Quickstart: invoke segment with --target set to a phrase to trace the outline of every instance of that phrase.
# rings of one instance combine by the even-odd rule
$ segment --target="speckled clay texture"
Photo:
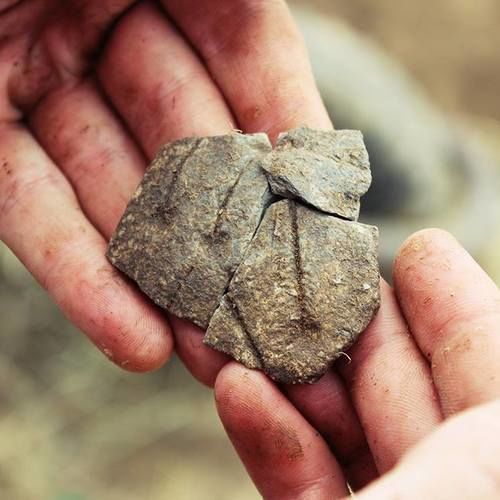
[[[109,246],[108,257],[113,264],[133,279],[154,302],[176,316],[190,320],[207,330],[205,343],[250,367],[261,369],[276,381],[283,383],[302,383],[316,381],[339,356],[349,348],[369,323],[379,306],[378,232],[376,228],[357,223],[360,197],[367,191],[371,180],[368,157],[361,134],[355,131],[317,131],[301,128],[281,135],[274,150],[265,134],[245,135],[234,134],[218,137],[185,139],[165,146],[151,165],[125,213]]]

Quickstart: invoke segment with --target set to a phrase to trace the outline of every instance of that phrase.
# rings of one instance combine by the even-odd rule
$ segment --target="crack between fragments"
[[[234,277],[247,258],[249,252],[260,228],[267,212],[270,207],[276,203],[284,199],[274,195],[269,188],[263,196],[269,198],[263,202],[263,208],[258,222],[256,228],[253,233],[249,241],[249,243],[242,257],[240,262],[235,269],[230,275],[228,283],[223,292],[222,296],[228,295],[227,294]],[[220,307],[220,301],[219,304]]]
[[[303,206],[313,211],[348,222],[357,222],[348,218],[335,214],[324,211],[307,202],[301,198],[293,199],[279,195],[273,194],[267,173],[264,168],[260,167],[263,175],[265,176],[267,183],[267,189],[263,197],[263,208],[258,222],[247,247],[242,257],[240,262],[232,273],[228,277],[228,283],[224,290],[218,303],[217,307],[212,315],[212,318],[221,306],[222,299],[225,297],[231,306],[231,310],[247,338],[258,360],[264,369],[265,365],[262,356],[246,324],[237,305],[229,294],[229,290],[235,276],[240,268],[244,263],[252,247],[254,241],[265,217],[270,207],[276,203],[287,199],[292,205],[290,205],[293,236],[294,240],[294,254],[299,292],[299,305],[301,313],[301,324],[306,320],[306,324],[314,328],[315,322],[309,316],[305,303],[305,289],[303,281],[302,266],[302,258],[300,252],[297,215],[297,205]],[[255,160],[251,160],[242,170],[235,183],[230,189],[221,205],[220,210],[224,210],[233,194],[235,189],[247,167]],[[220,212],[215,223],[214,232],[215,232],[221,216]],[[199,142],[193,149],[193,152],[198,146]]]

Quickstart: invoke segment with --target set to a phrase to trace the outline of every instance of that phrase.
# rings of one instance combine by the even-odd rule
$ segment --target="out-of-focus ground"
[[[500,119],[500,100],[498,92],[500,81],[500,64],[498,53],[500,42],[500,31],[497,26],[500,19],[500,3],[495,0],[425,0],[418,2],[407,0],[396,1],[386,0],[292,0],[291,4],[307,5],[318,8],[327,15],[334,15],[348,21],[352,26],[369,35],[399,61],[403,63],[417,79],[421,81],[440,106],[447,111],[473,114]]]
[[[216,416],[211,393],[194,382],[176,360],[155,374],[141,376],[126,374],[110,364],[66,321],[12,255],[0,245],[0,498],[12,500],[98,500],[218,499],[244,500],[259,498],[224,435]],[[421,81],[438,106],[449,112],[462,114],[472,123],[476,123],[491,147],[500,150],[497,120],[500,116],[500,64],[498,60],[500,5],[496,0],[429,0],[420,2],[379,0],[310,0],[297,3],[318,7],[326,14],[335,13],[377,40]]]

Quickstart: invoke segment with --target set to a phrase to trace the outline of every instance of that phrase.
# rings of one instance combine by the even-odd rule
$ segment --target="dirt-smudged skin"
[[[278,382],[287,383],[313,382],[321,376],[341,353],[348,349],[368,324],[379,306],[379,272],[377,258],[378,232],[375,227],[338,219],[303,206],[291,200],[277,202],[269,208],[244,261],[235,275],[220,308],[216,312],[211,322],[205,338],[207,344],[232,356],[252,368],[261,368]]]
[[[204,340],[206,344],[233,357],[249,367],[261,369],[279,383],[313,382],[325,373],[334,360],[352,344],[369,323],[379,306],[378,232],[376,228],[357,223],[361,195],[368,189],[371,178],[367,153],[360,133],[355,131],[317,131],[301,128],[281,135],[274,151],[267,137],[263,134],[184,139],[165,146],[151,165],[127,209],[109,246],[108,257],[113,264],[137,282],[140,288],[159,306],[208,330]]]
[[[214,138],[193,138],[181,140],[164,147],[150,167],[127,209],[109,246],[108,257],[113,264],[138,283],[139,287],[157,304],[177,316],[191,320],[202,328],[206,328],[233,274],[240,262],[257,228],[270,195],[267,182],[261,167],[263,157],[271,151],[271,144],[264,134],[248,136],[233,134]]]

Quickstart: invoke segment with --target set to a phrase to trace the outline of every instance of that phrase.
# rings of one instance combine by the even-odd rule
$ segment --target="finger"
[[[104,100],[93,82],[88,81],[74,85],[65,85],[47,95],[38,105],[30,118],[30,125],[38,140],[70,181],[89,220],[109,239],[142,177],[146,166],[143,156],[120,122]]]
[[[498,362],[500,358],[500,294],[497,287],[472,258],[451,235],[439,230],[428,230],[416,234],[404,244],[395,263],[394,272],[395,289],[411,330],[421,349],[432,363],[432,372],[444,413],[448,415],[500,396],[500,370]]]
[[[160,367],[171,354],[172,340],[168,325],[159,312],[145,300],[133,287],[119,277],[105,258],[105,242],[84,216],[67,181],[30,135],[17,125],[1,125],[0,130],[0,237],[14,252],[48,291],[70,319],[109,357],[118,364],[130,370],[144,371]]]
[[[272,383],[261,373],[249,370],[235,363],[229,363],[222,370],[217,378],[215,389],[215,394],[218,411],[225,428],[239,455],[260,492],[267,499],[299,499],[304,498],[326,499],[337,498],[346,494],[346,485],[339,466],[331,454],[326,444],[318,434]]]
[[[193,53],[191,49],[159,10],[149,3],[132,9],[120,23],[113,35],[100,65],[99,76],[102,84],[117,110],[134,133],[150,158],[162,144],[189,135],[225,134],[233,129],[232,117],[220,93],[203,66]],[[227,361],[226,357],[203,345],[203,332],[186,321],[171,317],[177,352],[193,376],[206,385],[213,386],[217,373]]]
[[[353,489],[359,489],[376,478],[378,474],[361,426],[349,396],[343,383],[336,373],[330,371],[321,380],[312,385],[284,386],[284,391],[292,403],[311,424],[323,437],[330,447],[343,469],[347,480]]]
[[[210,348],[203,343],[204,331],[192,323],[182,319],[170,315],[170,323],[174,332],[176,332],[176,353],[192,374],[199,382],[209,387],[213,387],[217,376],[221,369],[230,360],[227,356]]]
[[[106,30],[110,27],[114,20],[136,2],[136,0],[71,0],[63,3],[68,18],[66,22],[60,23],[67,36],[68,41],[78,47],[82,55],[88,54],[97,46],[102,42],[103,37],[107,34]],[[60,18],[55,22],[60,21]]]
[[[500,454],[500,402],[496,401],[471,410],[449,421],[404,458],[394,471],[359,495],[359,500],[368,500],[396,498],[415,499],[430,499],[441,500],[459,498],[463,500],[492,499],[500,497],[500,468],[498,458]]]
[[[226,133],[234,127],[232,117],[221,94],[188,44],[159,10],[152,3],[145,3],[133,8],[118,25],[109,42],[99,68],[99,77],[106,92],[150,158],[154,156],[162,145],[172,140],[195,135],[206,136]]]
[[[331,124],[316,87],[304,43],[284,1],[241,0],[202,2],[195,0],[162,0],[162,4],[198,50],[226,98],[237,119],[240,127],[247,132],[267,132],[273,140],[280,132],[302,125],[318,128],[331,128]]]
[[[352,361],[348,364],[343,361],[339,364],[340,371],[351,392],[354,404],[379,471],[383,473],[393,467],[405,452],[433,430],[442,419],[429,367],[409,333],[391,289],[386,283],[382,281],[381,288],[382,298],[380,311],[350,352]]]

